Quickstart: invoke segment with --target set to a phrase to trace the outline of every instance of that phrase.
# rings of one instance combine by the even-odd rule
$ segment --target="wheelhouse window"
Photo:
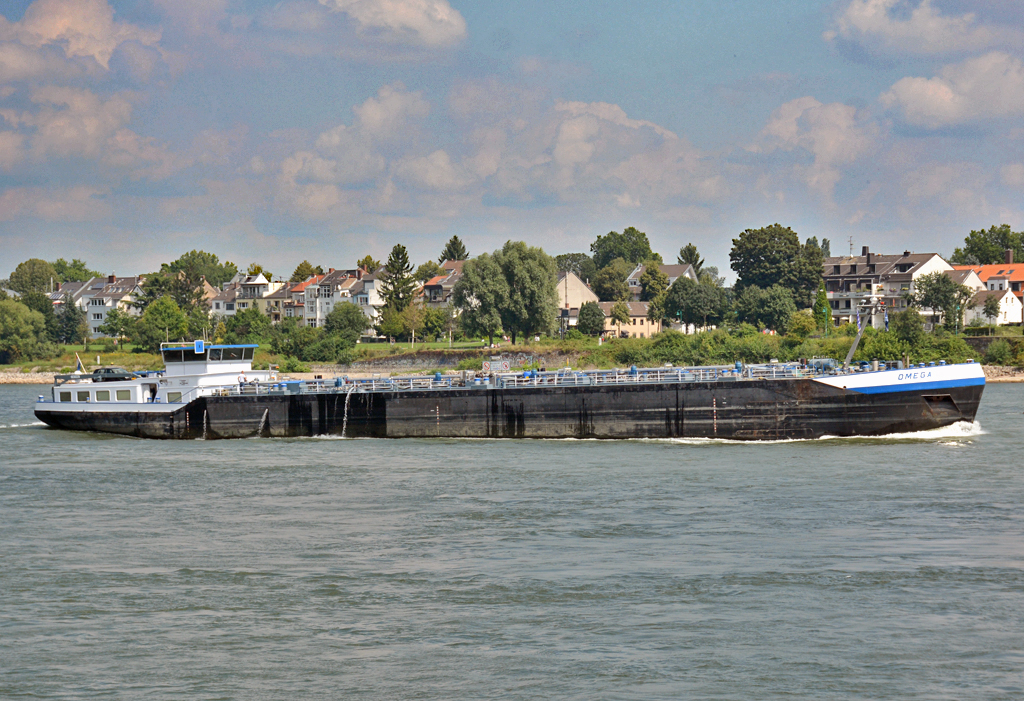
[[[208,353],[208,360],[213,361],[220,361],[222,358],[222,352],[220,348],[216,349],[210,349]]]
[[[222,360],[226,361],[241,360],[243,348],[222,348]]]
[[[131,401],[131,390],[127,389],[117,389],[116,392],[116,401]]]
[[[110,390],[97,390],[96,393],[96,402],[106,402],[110,401]]]

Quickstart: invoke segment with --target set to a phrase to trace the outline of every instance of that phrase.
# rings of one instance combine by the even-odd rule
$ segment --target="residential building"
[[[976,274],[983,284],[986,290],[994,291],[1009,290],[1019,301],[1024,302],[1024,263],[1015,263],[1013,259],[1013,250],[1006,250],[1004,263],[983,265],[961,265],[953,266],[958,270],[971,270]],[[1024,322],[1024,317],[1020,316],[1006,323]]]
[[[136,315],[140,312],[130,304],[142,294],[141,286],[144,279],[140,276],[118,277],[110,274],[98,290],[93,283],[86,310],[88,323],[93,336],[100,337],[104,336],[98,328],[105,322],[107,314],[113,309],[119,309]]]
[[[856,321],[859,308],[862,323],[884,329],[885,314],[905,310],[907,306],[906,295],[915,291],[914,284],[920,277],[936,272],[950,272],[954,268],[936,253],[915,254],[905,250],[901,255],[881,255],[872,253],[865,245],[860,256],[834,256],[823,259],[823,273],[827,297],[831,306],[835,326]],[[931,310],[925,310],[932,323],[939,323],[939,314]]]
[[[345,303],[357,303],[356,297],[365,287],[361,284],[364,271],[359,268],[352,270],[336,270],[332,268],[315,284],[307,285],[303,293],[304,297],[304,310],[305,326],[321,327],[336,304]]]
[[[1019,297],[1014,294],[1012,290],[1005,288],[1001,289],[983,289],[976,293],[965,313],[964,324],[970,324],[973,320],[986,324],[1004,325],[1021,323],[1024,312],[1024,305]],[[993,320],[984,315],[984,304],[989,297],[995,297],[999,302],[999,312]]]
[[[560,271],[558,274],[557,289],[559,309],[559,318],[561,327],[565,329],[577,326],[579,310],[582,305],[588,302],[598,302],[599,298],[581,278],[571,271]]]
[[[648,302],[624,302],[628,306],[630,319],[629,324],[621,324],[621,337],[648,338],[661,331],[661,322],[647,320]],[[617,302],[598,302],[605,316],[605,325],[603,335],[615,336],[620,333],[620,325],[611,318],[611,310]]]
[[[423,285],[423,301],[426,307],[437,308],[452,305],[451,299],[454,287],[462,276],[462,261],[445,261],[451,266],[443,268],[445,272],[429,280]]]
[[[285,315],[285,309],[288,303],[292,301],[292,290],[301,283],[286,282],[277,290],[266,294],[255,301],[256,306],[268,317],[272,323],[276,324],[281,322]]]
[[[672,265],[660,264],[659,268],[668,278],[668,283],[670,287],[679,277],[687,277],[696,282],[698,279],[691,264],[674,264]],[[634,301],[639,301],[643,290],[641,285],[640,280],[646,268],[644,265],[637,265],[635,269],[627,276],[627,284],[629,287]]]
[[[56,308],[58,308],[63,304],[66,297],[70,297],[72,302],[84,310],[88,307],[87,297],[84,302],[83,299],[96,284],[96,290],[100,290],[105,284],[106,278],[100,277],[95,277],[83,282],[73,281],[60,284],[57,290],[49,293],[49,297]]]

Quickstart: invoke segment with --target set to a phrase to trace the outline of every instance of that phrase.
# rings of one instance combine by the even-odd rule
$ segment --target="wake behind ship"
[[[337,435],[346,437],[545,438],[713,438],[751,440],[871,435],[927,430],[974,419],[986,383],[982,366],[972,362],[960,364],[931,363],[903,368],[899,362],[842,370],[832,360],[750,365],[652,368],[603,371],[532,371],[474,376],[465,374],[360,380],[294,381],[279,379],[272,372],[251,370],[254,345],[209,345],[200,342],[162,344],[165,371],[111,381],[96,375],[58,375],[49,397],[40,396],[34,413],[42,421],[55,428],[108,432],[138,437],[192,439]]]

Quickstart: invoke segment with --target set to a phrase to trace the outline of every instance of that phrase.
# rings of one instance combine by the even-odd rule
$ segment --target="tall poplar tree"
[[[394,246],[380,276],[381,280],[381,295],[385,302],[385,306],[397,312],[401,312],[411,303],[415,286],[415,281],[411,273],[413,268],[409,260],[407,249],[401,244]]]

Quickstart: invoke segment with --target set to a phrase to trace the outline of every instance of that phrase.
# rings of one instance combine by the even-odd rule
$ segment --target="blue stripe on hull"
[[[858,388],[850,388],[849,391],[865,394],[873,394],[943,389],[959,387],[985,385],[985,378],[979,377],[943,381],[906,383],[901,383]]]

